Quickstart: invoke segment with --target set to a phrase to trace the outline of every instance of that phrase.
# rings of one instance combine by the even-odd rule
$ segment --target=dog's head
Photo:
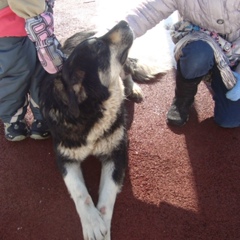
[[[80,75],[91,74],[91,75],[96,74],[100,76],[105,75],[107,73],[111,74],[108,78],[113,80],[115,75],[119,75],[126,60],[128,55],[128,52],[132,44],[133,40],[133,34],[127,23],[124,21],[122,21],[114,27],[107,33],[100,37],[92,37],[85,40],[78,44],[72,52],[65,63],[63,69],[63,77],[68,81],[73,77],[75,73],[79,73],[81,71]],[[79,39],[79,34],[74,37],[69,39],[72,43],[75,41],[75,37]],[[108,85],[107,80],[104,85]],[[68,40],[68,45],[70,44]]]
[[[87,32],[85,31],[78,33],[67,39],[64,45],[64,51],[69,53],[69,49],[75,49],[71,53],[65,65],[67,67],[72,67],[75,60],[79,63],[78,59],[90,61],[93,63],[101,63],[104,61],[109,61],[109,58],[116,58],[122,66],[125,62],[128,54],[128,51],[132,44],[133,40],[133,34],[126,21],[121,21],[104,35],[100,37],[87,37],[90,35],[94,34],[94,32]],[[102,70],[105,71],[107,66]],[[101,70],[101,64],[99,64]],[[82,64],[81,67],[85,67]],[[102,57],[105,56],[105,59]]]
[[[64,64],[62,72],[62,79],[67,89],[71,107],[76,117],[78,114],[78,105],[89,97],[96,100],[102,101],[106,99],[109,95],[108,89],[109,85],[118,79],[123,66],[128,56],[128,52],[133,42],[133,34],[127,23],[125,21],[121,21],[107,33],[100,37],[92,37],[85,40],[76,46]]]

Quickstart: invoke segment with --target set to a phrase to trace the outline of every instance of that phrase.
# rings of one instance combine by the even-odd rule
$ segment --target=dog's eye
[[[104,43],[101,41],[97,41],[96,43],[96,47],[98,51],[102,50],[104,47]]]

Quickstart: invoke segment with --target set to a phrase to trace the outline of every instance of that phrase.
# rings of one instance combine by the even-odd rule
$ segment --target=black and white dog
[[[74,202],[82,224],[84,239],[109,240],[110,236],[111,221],[116,197],[122,186],[128,159],[127,148],[128,142],[125,119],[125,91],[136,101],[140,102],[142,98],[139,86],[133,83],[129,74],[123,82],[120,76],[123,71],[123,67],[128,57],[128,52],[133,42],[133,33],[126,22],[122,21],[102,37],[89,37],[79,44],[79,34],[67,40],[64,49],[69,55],[60,73],[46,77],[42,82],[40,94],[42,112],[51,131],[58,164],[69,192]],[[98,202],[96,207],[85,185],[81,168],[81,163],[90,155],[96,156],[101,161],[102,165]]]

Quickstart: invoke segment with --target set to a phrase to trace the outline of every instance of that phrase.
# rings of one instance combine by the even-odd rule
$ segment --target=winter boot
[[[194,96],[196,95],[197,91],[198,85],[201,81],[202,77],[200,78],[193,79],[189,80],[184,79],[179,70],[178,72],[177,70],[176,79],[175,96],[173,100],[172,104],[167,114],[167,123],[170,125],[182,126],[183,125],[188,121],[190,108],[194,101]]]

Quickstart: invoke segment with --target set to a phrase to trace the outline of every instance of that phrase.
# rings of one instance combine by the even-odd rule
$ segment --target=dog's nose
[[[121,27],[125,28],[125,27],[129,28],[129,24],[125,21],[123,20],[118,23],[119,27]]]
[[[126,21],[122,20],[110,30],[107,34],[102,37],[106,39],[109,41],[114,44],[120,43],[123,39],[127,38],[127,36],[131,35],[130,27]]]

